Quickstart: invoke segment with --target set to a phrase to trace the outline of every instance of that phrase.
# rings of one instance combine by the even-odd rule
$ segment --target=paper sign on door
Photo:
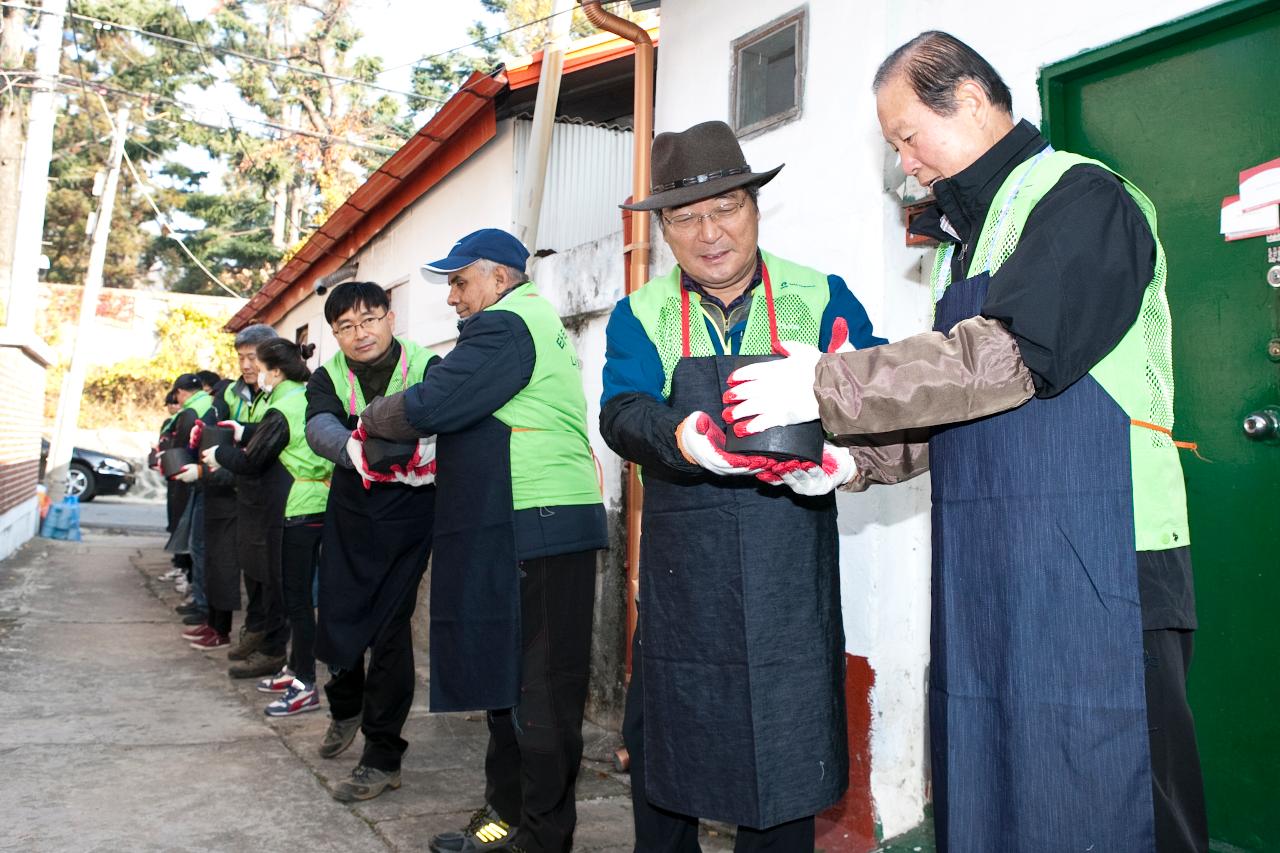
[[[1246,210],[1240,196],[1230,196],[1223,199],[1220,220],[1220,232],[1230,241],[1262,236],[1280,231],[1280,206],[1274,203],[1251,211]]]
[[[1243,171],[1239,174],[1239,198],[1244,212],[1252,212],[1269,205],[1280,203],[1280,158],[1279,158]]]

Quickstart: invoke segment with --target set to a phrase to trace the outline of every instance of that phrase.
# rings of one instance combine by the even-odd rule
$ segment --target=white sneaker
[[[284,694],[289,690],[295,680],[294,673],[286,666],[277,673],[260,680],[255,687],[260,692],[271,694]]]
[[[183,575],[175,583],[175,591],[185,596],[190,588],[190,584]]]

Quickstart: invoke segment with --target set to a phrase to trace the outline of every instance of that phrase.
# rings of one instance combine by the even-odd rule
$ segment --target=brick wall
[[[22,346],[0,344],[0,400],[6,401],[0,408],[0,515],[32,498],[36,494],[45,379],[45,366]]]

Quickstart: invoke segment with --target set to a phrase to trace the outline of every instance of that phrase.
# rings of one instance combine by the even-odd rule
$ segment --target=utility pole
[[[36,309],[39,260],[41,254],[50,162],[56,113],[54,97],[60,60],[67,0],[45,0],[40,11],[35,69],[37,73],[28,111],[27,133],[22,172],[17,225],[14,236],[13,262],[6,324],[19,335],[33,335]]]
[[[85,362],[90,344],[90,338],[102,287],[107,245],[129,123],[129,107],[122,107],[117,111],[108,171],[94,223],[91,249],[82,295],[78,325],[69,366],[59,396],[55,426],[47,463],[47,487],[50,498],[56,502],[66,493],[66,478],[74,444],[85,376]]]

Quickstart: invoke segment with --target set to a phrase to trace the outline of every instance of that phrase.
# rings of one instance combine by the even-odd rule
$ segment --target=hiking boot
[[[321,707],[315,687],[295,678],[288,689],[283,695],[266,706],[263,713],[270,717],[280,717],[289,716],[319,709]]]
[[[384,771],[362,765],[357,765],[350,778],[339,783],[332,791],[333,799],[343,802],[350,802],[368,800],[376,797],[389,788],[393,790],[400,788],[401,784],[400,770]]]
[[[207,624],[204,624],[191,627],[183,631],[181,635],[183,639],[190,641],[197,640],[207,634],[216,633],[213,628]]]
[[[191,648],[203,651],[209,651],[225,649],[231,644],[227,635],[211,631],[194,640],[189,644]]]
[[[442,833],[432,838],[428,847],[434,853],[478,853],[478,851],[508,851],[516,848],[510,843],[518,828],[505,822],[491,806],[486,805],[473,814],[469,823],[463,830]]]
[[[254,678],[269,675],[276,672],[284,666],[286,658],[284,654],[270,655],[258,649],[249,654],[247,658],[231,665],[228,670],[229,677],[237,679]]]
[[[279,671],[258,682],[256,689],[260,692],[272,694],[282,694],[287,692],[295,680],[294,673],[286,666]]]
[[[347,749],[353,741],[356,733],[360,728],[363,716],[359,714],[354,717],[344,720],[340,720],[332,718],[324,736],[322,743],[318,751],[321,758],[332,759]]]
[[[228,653],[228,659],[234,661],[242,661],[247,659],[249,655],[259,648],[265,636],[265,632],[248,631],[242,627],[238,643]]]

